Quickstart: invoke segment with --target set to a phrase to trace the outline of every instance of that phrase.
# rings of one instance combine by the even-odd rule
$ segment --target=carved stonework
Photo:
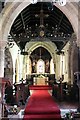
[[[71,39],[76,40],[77,40],[76,34],[74,33],[73,32]]]
[[[77,38],[75,33],[73,33],[70,39],[70,44],[71,48],[75,45],[77,45]]]
[[[69,53],[69,78],[71,79],[71,83],[73,83],[74,79],[74,71],[75,73],[78,69],[78,51],[77,44],[76,40],[77,42],[77,38],[75,34],[76,33],[73,33],[71,39],[70,40]]]

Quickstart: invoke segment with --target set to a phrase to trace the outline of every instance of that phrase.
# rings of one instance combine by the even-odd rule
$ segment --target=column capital
[[[73,33],[71,39],[76,40],[77,40],[77,37],[75,33]]]
[[[70,39],[70,42],[71,46],[77,45],[77,37],[75,33],[73,33]]]

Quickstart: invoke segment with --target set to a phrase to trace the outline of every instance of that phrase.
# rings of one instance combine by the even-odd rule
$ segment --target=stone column
[[[29,55],[27,55],[26,59],[27,57],[27,63],[26,68],[27,66],[26,70],[27,69],[26,73],[29,74]]]
[[[51,59],[50,64],[50,72],[51,74],[55,74],[54,68],[54,64],[53,59]]]
[[[74,61],[74,54],[76,42],[77,39],[75,33],[74,33],[71,38],[70,43],[71,48],[70,46],[71,56],[70,62],[71,70],[71,84],[73,84],[74,76],[74,64],[75,66]],[[76,59],[76,58],[75,57],[75,59]]]
[[[76,72],[74,73],[76,76],[77,83],[79,90],[79,98],[78,107],[77,111],[80,112],[80,72]]]
[[[77,79],[77,83],[79,90],[79,101],[78,108],[78,112],[80,112],[80,68],[79,67],[80,67],[79,63],[80,57],[80,46],[78,49],[78,69]]]
[[[1,41],[0,42],[0,83],[1,83],[3,82],[1,82],[3,77],[4,77],[4,52],[6,43]],[[3,110],[4,112],[4,107],[3,94],[3,89],[2,84],[0,84],[0,88],[1,86],[0,91],[0,96],[1,98],[0,99],[2,104],[1,105],[1,110],[0,108],[1,116],[4,116]]]
[[[0,48],[0,77],[4,77],[4,49],[2,48]]]

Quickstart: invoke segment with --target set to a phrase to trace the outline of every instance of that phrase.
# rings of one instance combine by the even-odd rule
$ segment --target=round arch
[[[12,25],[14,21],[20,12],[30,4],[29,0],[26,0],[26,3],[25,0],[22,2],[16,2],[8,3],[5,5],[5,9],[2,11],[1,22],[2,24],[0,26],[0,40],[5,41],[7,41],[7,37],[10,31]],[[68,3],[64,6],[62,7],[56,4],[56,5],[67,17],[71,23],[73,27],[75,33],[76,33],[78,45],[79,43],[79,36],[78,32],[80,28],[77,26],[80,26],[80,21],[78,17],[79,17],[78,14],[78,9],[79,9],[77,4],[76,1],[74,5],[74,2],[70,2]]]

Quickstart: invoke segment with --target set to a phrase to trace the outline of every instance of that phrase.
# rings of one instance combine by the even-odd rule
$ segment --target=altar
[[[32,85],[46,85],[50,84],[50,80],[54,81],[55,79],[55,74],[46,73],[42,74],[38,74],[34,73],[32,74],[30,74],[26,75],[26,82],[28,82]]]
[[[48,77],[34,77],[34,81],[33,84],[36,85],[48,85]]]

